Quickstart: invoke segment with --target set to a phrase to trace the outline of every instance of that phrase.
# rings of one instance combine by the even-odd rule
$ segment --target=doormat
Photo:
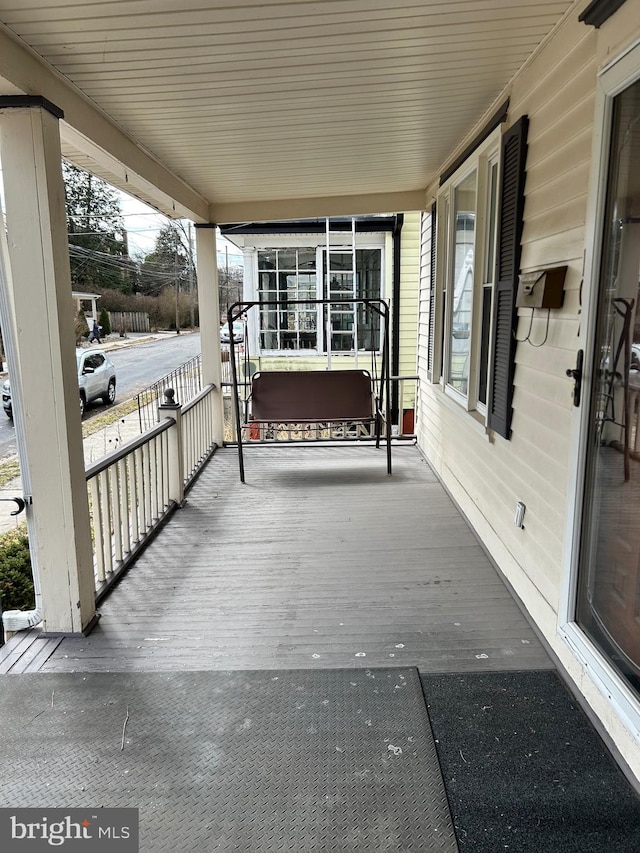
[[[418,673],[412,668],[387,669],[154,673],[69,673],[4,676],[0,693],[0,728],[5,735],[0,780],[0,806],[15,808],[138,808],[141,852],[151,853],[166,851],[297,851],[420,851],[456,853],[457,848]]]
[[[484,853],[629,853],[640,850],[640,800],[606,749],[600,737],[554,671],[531,671],[527,672],[422,676],[422,682],[461,853],[478,850]]]

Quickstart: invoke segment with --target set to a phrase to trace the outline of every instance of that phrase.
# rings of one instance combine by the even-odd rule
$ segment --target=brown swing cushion
[[[252,379],[250,420],[271,423],[287,423],[342,421],[372,421],[375,415],[371,375],[365,370],[338,370],[334,371],[262,371],[255,373]]]

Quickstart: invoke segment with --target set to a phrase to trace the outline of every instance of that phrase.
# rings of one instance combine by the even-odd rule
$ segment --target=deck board
[[[175,515],[100,607],[101,621],[88,638],[61,640],[40,671],[169,670],[416,666],[423,672],[474,671],[553,668],[552,662],[475,537],[416,448],[406,444],[394,449],[394,475],[387,477],[384,452],[365,445],[285,446],[246,448],[246,485],[239,482],[235,452],[231,447],[217,452],[189,493],[187,505]]]

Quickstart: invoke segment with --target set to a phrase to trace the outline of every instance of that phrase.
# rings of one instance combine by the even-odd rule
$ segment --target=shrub
[[[89,329],[84,312],[81,310],[76,314],[75,323],[75,337],[76,345],[79,346],[84,338],[89,335]]]
[[[0,600],[3,610],[29,610],[34,608],[35,602],[26,522],[0,536]]]
[[[106,337],[111,334],[111,328],[109,314],[107,310],[102,306],[99,316],[98,323],[101,328],[101,336]]]

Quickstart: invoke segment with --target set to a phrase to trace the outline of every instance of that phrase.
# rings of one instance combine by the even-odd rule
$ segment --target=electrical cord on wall
[[[535,308],[531,308],[531,317],[528,331],[526,337],[522,339],[515,338],[516,342],[521,343],[527,342],[532,346],[538,348],[543,346],[546,342],[548,338],[550,323],[550,309],[547,309],[547,318],[544,339],[539,343],[534,343],[531,339],[531,335],[535,311]]]

